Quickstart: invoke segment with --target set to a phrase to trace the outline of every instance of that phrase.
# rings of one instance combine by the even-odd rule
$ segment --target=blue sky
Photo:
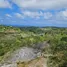
[[[67,27],[67,0],[0,0],[0,24],[6,25],[21,26],[54,26],[63,27]]]

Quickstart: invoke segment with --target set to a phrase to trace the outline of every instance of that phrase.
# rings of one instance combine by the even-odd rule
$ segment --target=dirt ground
[[[40,58],[37,58],[31,61],[27,62],[23,63],[25,62],[19,63],[21,62],[17,63],[17,67],[47,67],[47,62],[46,58],[42,57],[38,57]]]

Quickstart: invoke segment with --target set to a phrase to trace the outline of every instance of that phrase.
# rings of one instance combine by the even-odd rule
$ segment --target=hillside
[[[47,60],[48,67],[67,67],[67,28],[63,28],[51,27],[42,28],[36,27],[24,27],[20,28],[8,26],[0,26],[0,61],[2,64],[2,61],[6,58],[10,56],[10,54],[19,49],[22,47],[22,48],[24,47],[28,47],[36,49],[41,51],[41,53],[45,54],[43,55],[48,54],[50,55],[48,56],[44,56],[47,57],[48,57],[48,62]],[[50,44],[45,46],[47,48],[42,48],[42,49],[40,48],[44,41],[45,42],[47,43],[45,44]]]

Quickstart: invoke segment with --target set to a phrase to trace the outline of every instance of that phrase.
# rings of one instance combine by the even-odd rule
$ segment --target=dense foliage
[[[40,43],[45,41],[49,41],[48,42],[50,45],[49,51],[50,50],[48,53],[48,54],[52,54],[54,56],[49,56],[48,59],[49,57],[48,63],[48,67],[67,67],[67,28],[63,28],[49,27],[44,28],[32,27],[25,27],[19,28],[13,27],[7,26],[9,27],[5,26],[0,26],[0,60],[2,60],[2,59],[7,53],[15,50],[21,47],[26,46],[30,46],[31,47],[35,44]]]

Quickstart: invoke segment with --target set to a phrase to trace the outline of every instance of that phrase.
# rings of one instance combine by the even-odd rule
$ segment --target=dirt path
[[[38,58],[33,60],[26,63],[18,63],[18,67],[47,67],[47,62],[46,58],[42,57],[40,57]]]
[[[43,57],[38,57],[40,58],[37,58],[28,62],[21,62],[10,64],[5,64],[2,66],[0,67],[47,67],[47,59]]]

